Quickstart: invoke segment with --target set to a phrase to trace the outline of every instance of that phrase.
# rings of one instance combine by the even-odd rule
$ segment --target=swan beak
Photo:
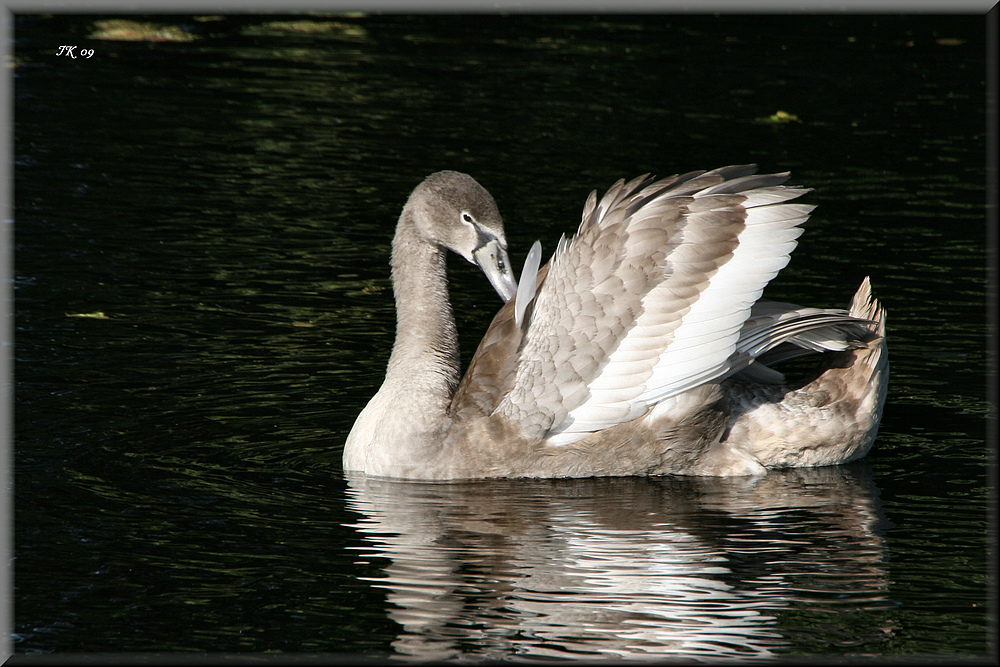
[[[509,301],[517,292],[517,282],[514,276],[508,255],[505,249],[498,240],[494,239],[481,246],[473,252],[475,262],[485,274],[496,291],[505,302]]]

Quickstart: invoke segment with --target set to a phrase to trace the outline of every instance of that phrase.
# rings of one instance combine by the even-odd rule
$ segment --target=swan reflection
[[[460,483],[413,483],[349,475],[349,506],[364,517],[353,526],[367,539],[363,558],[387,558],[383,576],[369,581],[387,591],[389,614],[402,628],[393,646],[398,654],[425,660],[469,655],[480,657],[609,657],[768,658],[789,642],[779,618],[784,610],[805,606],[819,611],[888,607],[886,568],[877,493],[867,463],[850,466],[779,471],[757,478],[609,478],[566,480],[494,480]]]

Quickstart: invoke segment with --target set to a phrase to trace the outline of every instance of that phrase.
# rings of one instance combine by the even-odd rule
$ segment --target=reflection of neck
[[[398,654],[429,660],[472,655],[570,657],[583,648],[622,658],[740,659],[777,657],[771,649],[786,647],[785,629],[798,635],[809,630],[804,621],[782,613],[790,605],[815,606],[818,595],[887,620],[895,613],[885,592],[889,589],[885,542],[871,527],[884,520],[870,466],[854,465],[774,471],[763,484],[760,478],[610,478],[551,480],[480,480],[468,483],[414,484],[357,474],[348,474],[347,507],[364,518],[355,526],[368,547],[367,557],[384,563],[377,585],[386,592],[385,612],[401,627],[392,645]],[[779,524],[795,532],[795,543],[776,543],[774,529]],[[770,563],[767,585],[759,584],[760,562]],[[741,558],[731,558],[734,537],[738,539]],[[851,622],[841,621],[833,626],[846,632]]]
[[[402,213],[393,242],[391,265],[397,317],[396,337],[387,370],[386,383],[395,382],[418,387],[408,399],[442,414],[459,380],[460,365],[456,326],[449,301],[446,271],[446,250],[421,238],[415,226],[412,211],[408,205]]]

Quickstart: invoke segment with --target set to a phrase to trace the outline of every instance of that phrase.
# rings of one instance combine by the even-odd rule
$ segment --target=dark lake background
[[[13,263],[14,652],[19,655],[94,652],[265,652],[434,657],[978,657],[993,656],[992,493],[987,323],[988,292],[986,18],[960,15],[413,16],[296,14],[292,15],[174,16],[17,15],[13,21],[14,204]],[[891,384],[880,435],[868,459],[852,466],[773,473],[759,479],[620,479],[411,484],[344,478],[339,455],[354,417],[380,383],[395,323],[387,263],[394,222],[411,188],[440,168],[469,172],[493,193],[503,213],[516,266],[537,237],[549,254],[562,232],[573,232],[588,192],[648,171],[663,175],[750,161],[767,171],[789,171],[817,206],[790,264],[766,291],[770,299],[843,307],[866,274],[888,309]],[[471,266],[451,258],[452,293],[466,360],[500,304],[487,283]],[[77,45],[76,58],[56,55],[60,45]]]

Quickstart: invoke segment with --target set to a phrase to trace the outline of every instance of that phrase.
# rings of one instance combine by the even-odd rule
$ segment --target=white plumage
[[[881,413],[888,371],[883,312],[865,280],[848,311],[761,301],[763,288],[787,264],[813,206],[791,202],[808,191],[782,185],[788,174],[756,175],[754,166],[737,166],[657,180],[645,176],[615,183],[601,199],[593,191],[587,199],[576,235],[561,238],[549,263],[540,269],[541,249],[537,241],[528,253],[519,286],[508,273],[502,223],[491,196],[468,176],[447,171],[432,176],[413,192],[400,218],[392,257],[397,307],[397,339],[383,386],[359,417],[345,446],[345,468],[380,475],[428,479],[497,476],[564,476],[628,474],[755,474],[771,466],[844,462],[862,456],[871,445]],[[454,325],[447,299],[443,255],[446,248],[480,264],[507,304],[499,312],[459,383]],[[802,384],[790,384],[768,365],[811,353],[839,355]],[[842,433],[827,428],[832,414]]]

